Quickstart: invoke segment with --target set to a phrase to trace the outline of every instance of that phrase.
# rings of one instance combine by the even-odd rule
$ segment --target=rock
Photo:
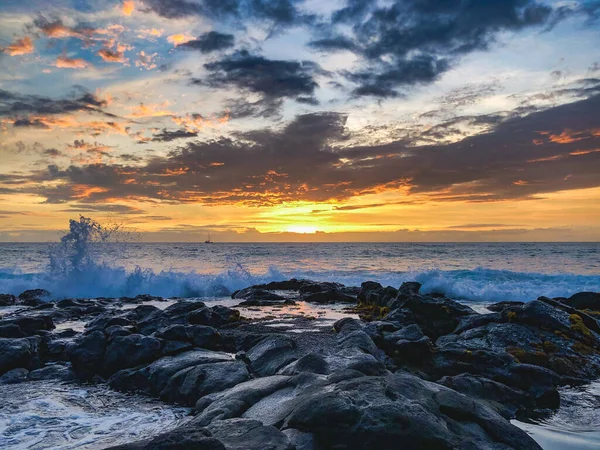
[[[201,308],[193,311],[188,314],[187,319],[190,324],[204,325],[216,327],[219,327],[226,324],[239,321],[240,317],[240,312],[237,310],[222,306],[216,306],[211,308],[207,307]]]
[[[326,375],[330,373],[330,368],[328,362],[320,355],[310,353],[291,363],[279,371],[280,374],[285,375],[295,375],[304,372]]]
[[[501,313],[503,318],[510,322],[519,323],[530,325],[540,328],[546,328],[555,331],[568,331],[571,327],[571,323],[569,319],[569,314],[554,307],[540,300],[535,300],[519,306],[511,306],[504,309]]]
[[[294,279],[283,281],[274,281],[267,284],[264,284],[252,286],[253,288],[271,290],[286,290],[297,291],[305,284],[314,284],[314,281],[308,280],[300,279],[302,280]]]
[[[23,292],[19,296],[19,301],[23,304],[29,306],[36,306],[49,300],[51,295],[47,290],[41,289],[35,289],[31,290],[27,290]]]
[[[110,447],[106,450],[226,450],[226,447],[217,439],[210,436],[210,432],[203,428],[197,428],[183,426],[169,432],[161,434],[151,439],[143,441],[131,443]]]
[[[77,377],[69,365],[62,364],[51,364],[39,369],[31,371],[29,374],[29,380],[46,380],[69,381],[73,380]]]
[[[583,310],[600,311],[600,293],[592,292],[579,292],[567,299],[562,300],[562,302],[576,309]]]
[[[468,315],[477,314],[471,308],[467,306],[446,298],[438,298],[416,295],[404,298],[400,294],[397,299],[391,304],[392,311],[386,316],[385,320],[407,325],[411,323],[416,323],[423,331],[428,336],[433,339],[452,332],[456,328],[459,323],[461,318]]]
[[[231,297],[232,299],[255,300],[285,300],[285,297],[279,295],[267,290],[253,287],[243,289],[234,292]]]
[[[25,337],[28,335],[22,331],[19,326],[13,323],[8,323],[10,324],[0,325],[0,338],[16,338]]]
[[[13,369],[22,368],[31,368],[34,358],[37,354],[38,341],[32,338],[16,338],[12,339],[8,338],[2,338],[0,341],[0,375],[1,375]]]
[[[113,325],[109,326],[104,330],[109,342],[113,340],[113,339],[117,337],[128,336],[135,332],[135,327],[129,326]]]
[[[136,320],[138,329],[141,334],[148,335],[175,324],[188,324],[188,314],[198,309],[204,308],[205,304],[201,302],[183,301],[179,301],[162,310],[154,307],[148,308],[147,307],[151,305],[142,305],[136,308],[132,313],[138,310],[137,315],[143,314],[143,316]]]
[[[220,345],[220,334],[213,328],[208,326],[194,325],[188,325],[176,324],[154,333],[156,337],[166,340],[181,341],[188,342],[192,344],[196,347],[211,349],[217,349]]]
[[[391,355],[396,359],[402,361],[406,361],[410,363],[423,363],[429,359],[433,351],[433,345],[429,337],[425,336],[418,325],[412,324],[392,333],[384,333],[383,339],[386,352]]]
[[[85,377],[90,377],[95,374],[103,368],[103,359],[106,348],[106,338],[103,332],[97,330],[82,336],[71,342],[66,345],[65,352],[72,364],[75,371]]]
[[[370,448],[385,449],[397,449],[401,441],[402,448],[415,449],[500,448],[499,444],[515,449],[541,449],[524,431],[512,425],[489,407],[438,384],[427,382],[402,372],[383,377],[360,377],[313,389],[297,399],[296,404],[284,422],[283,429],[291,428],[314,434],[320,445],[327,448],[362,449]]]
[[[369,281],[363,283],[358,294],[358,300],[361,305],[373,305],[385,307],[390,302],[396,298],[398,294],[398,290],[390,286],[385,288],[380,283]]]
[[[153,395],[158,396],[165,388],[170,378],[177,373],[187,368],[200,365],[221,362],[228,362],[232,361],[231,355],[224,353],[198,349],[194,349],[174,356],[169,356],[163,357],[144,367],[139,369],[126,369],[118,372],[110,378],[109,383],[112,388],[123,391],[146,391]]]
[[[296,344],[291,338],[283,335],[272,335],[265,338],[246,353],[250,361],[250,366],[253,372],[262,377],[272,375],[295,359],[295,352]]]
[[[30,336],[33,335],[39,334],[44,331],[49,331],[55,328],[52,317],[48,315],[39,315],[37,316],[22,316],[3,321],[4,324],[13,324],[18,326],[22,332]]]
[[[299,293],[304,294],[315,293],[333,290],[339,290],[345,286],[339,283],[331,282],[306,282],[298,289]]]
[[[239,417],[251,407],[263,399],[278,391],[290,386],[290,382],[293,378],[289,376],[276,375],[267,377],[260,378],[245,382],[225,391],[219,393],[211,394],[200,399],[197,403],[195,408],[199,414],[193,419],[192,423],[198,426],[205,426],[217,420],[222,420]]]
[[[167,401],[185,404],[190,406],[195,405],[197,400],[209,394],[222,391],[248,380],[250,376],[246,366],[243,362],[237,361],[198,365],[181,370],[172,376],[164,389],[160,394],[161,398]]]
[[[0,294],[0,307],[11,306],[16,304],[17,303],[17,299],[14,295],[8,294]]]
[[[405,296],[406,297],[410,297],[416,295],[418,295],[421,287],[421,283],[417,282],[403,282],[398,291],[399,295]]]
[[[29,370],[22,368],[17,368],[9,371],[0,376],[0,384],[15,384],[27,381],[29,374]]]
[[[531,395],[521,390],[511,388],[505,385],[486,378],[467,374],[463,374],[453,377],[445,377],[438,381],[441,384],[470,397],[480,399],[488,404],[507,419],[512,419],[519,415],[525,415],[532,412],[536,408],[536,403]]]
[[[485,308],[487,309],[494,312],[501,312],[508,307],[515,306],[521,306],[525,304],[524,302],[516,301],[503,301],[501,302],[495,303],[488,306]]]
[[[129,368],[148,363],[156,359],[161,355],[162,341],[156,338],[135,334],[127,336],[120,336],[113,339],[107,347],[104,361],[105,373],[111,374],[122,369]]]
[[[224,444],[227,450],[296,450],[296,447],[292,445],[286,435],[273,426],[265,426],[260,422],[256,420],[239,418],[233,419],[214,421],[207,428],[210,433]]]
[[[334,303],[338,302],[343,303],[357,303],[357,298],[353,296],[336,289],[330,289],[318,292],[312,293],[305,295],[302,299],[307,302],[312,303],[326,304],[327,303]]]
[[[296,450],[318,450],[321,448],[316,441],[315,435],[311,433],[306,433],[292,428],[288,428],[282,432],[284,433]]]

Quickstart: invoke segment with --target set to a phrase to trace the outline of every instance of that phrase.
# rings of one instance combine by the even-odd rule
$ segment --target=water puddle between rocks
[[[40,381],[0,386],[0,449],[28,449],[32,450],[51,449],[101,449],[114,445],[145,439],[174,428],[187,420],[189,409],[171,406],[156,400],[136,395],[128,395],[112,391],[105,387],[96,385],[62,384],[55,382]]]

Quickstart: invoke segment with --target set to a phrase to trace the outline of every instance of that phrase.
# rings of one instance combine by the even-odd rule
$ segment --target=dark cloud
[[[54,148],[49,148],[51,149],[47,149],[42,152],[43,155],[53,157],[53,158],[63,156],[64,154],[60,151]]]
[[[163,17],[171,19],[185,18],[191,16],[206,16],[214,18],[240,20],[249,19],[269,21],[276,25],[287,25],[301,23],[309,23],[315,18],[310,15],[301,14],[296,7],[296,3],[302,3],[298,0],[146,0],[144,4],[148,10],[152,11]]]
[[[493,115],[487,121],[491,127],[487,132],[449,143],[419,144],[427,139],[417,133],[384,145],[358,146],[349,144],[344,115],[333,113],[304,114],[280,128],[241,133],[230,139],[188,143],[162,156],[154,156],[141,165],[97,164],[63,168],[54,165],[30,175],[8,175],[8,181],[29,183],[22,191],[44,196],[48,202],[80,201],[91,204],[120,198],[213,204],[234,204],[269,205],[292,201],[342,201],[359,195],[390,191],[405,196],[399,201],[463,201],[476,202],[539,198],[544,193],[600,186],[600,119],[596,113],[600,108],[600,95],[588,99],[521,116],[517,114]],[[341,206],[340,211],[353,209]],[[453,129],[451,121],[446,127]]]
[[[80,213],[97,212],[106,213],[129,214],[142,214],[145,212],[138,208],[132,207],[127,205],[117,204],[80,204],[75,205],[71,205],[68,209],[61,210],[64,212]]]
[[[21,119],[16,119],[13,124],[14,127],[28,127],[45,129],[49,129],[50,127],[38,119],[34,119],[32,120],[28,118],[19,118]]]
[[[28,95],[15,93],[0,89],[0,116],[12,116],[22,114],[32,114],[49,115],[70,113],[80,111],[98,112],[109,116],[113,116],[104,112],[103,108],[107,106],[107,102],[90,93],[84,93],[72,98],[60,99],[55,99],[34,95]],[[27,119],[23,119],[23,126],[29,126],[25,124]]]
[[[547,25],[555,22],[558,15],[566,15],[565,11],[552,8],[535,0],[492,0],[488,1],[438,0],[399,0],[383,6],[373,1],[348,0],[346,6],[332,14],[332,23],[351,25],[352,35],[339,34],[336,27],[323,27],[319,30],[323,36],[311,41],[310,46],[323,51],[349,50],[363,57],[365,69],[347,73],[347,78],[359,86],[353,91],[357,96],[395,97],[399,95],[398,89],[421,83],[431,83],[452,67],[461,56],[477,50],[487,50],[500,32],[519,30],[529,27]]]
[[[314,79],[315,74],[322,73],[322,69],[315,63],[308,61],[271,60],[261,56],[255,56],[246,51],[241,51],[215,62],[205,64],[204,66],[210,73],[206,80],[195,79],[191,81],[196,84],[207,84],[213,87],[227,87],[232,86],[244,91],[260,94],[264,97],[256,104],[246,103],[252,109],[257,109],[263,111],[260,115],[266,116],[265,111],[275,111],[279,109],[282,100],[286,98],[295,99],[301,102],[315,104],[314,93],[318,85]]]
[[[203,53],[209,53],[226,49],[234,46],[234,35],[221,33],[214,31],[210,31],[200,36],[196,39],[189,41],[178,46],[181,49],[188,49],[197,50]]]
[[[160,142],[168,142],[179,139],[186,138],[196,137],[198,134],[198,132],[194,132],[182,129],[171,131],[164,129],[159,133],[154,135],[151,141]]]

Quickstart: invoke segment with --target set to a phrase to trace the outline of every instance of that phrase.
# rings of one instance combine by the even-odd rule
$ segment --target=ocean
[[[403,282],[415,280],[423,284],[423,292],[441,292],[454,299],[476,302],[492,302],[506,300],[528,301],[541,296],[555,297],[568,296],[581,291],[600,291],[600,243],[268,243],[263,244],[215,243],[180,243],[96,242],[85,246],[85,257],[69,264],[57,264],[57,259],[73,260],[70,255],[51,256],[59,244],[43,243],[0,243],[0,293],[17,294],[27,289],[42,288],[49,290],[54,298],[79,297],[115,297],[145,294],[167,297],[222,297],[233,291],[253,284],[292,278],[306,278],[318,281],[337,281],[347,285],[359,285],[364,281],[371,280],[397,287]]]

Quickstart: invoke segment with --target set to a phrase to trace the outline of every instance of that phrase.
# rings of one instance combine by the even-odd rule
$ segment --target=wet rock
[[[239,321],[240,317],[240,312],[237,310],[222,306],[215,306],[211,308],[207,307],[197,309],[189,313],[187,317],[190,324],[203,325],[215,327],[219,327],[223,325]]]
[[[311,303],[317,303],[321,304],[334,303],[340,302],[341,303],[357,303],[357,297],[345,293],[340,290],[336,289],[328,289],[303,296],[302,300]]]
[[[286,418],[282,428],[297,429],[314,434],[320,444],[327,448],[362,449],[369,448],[396,449],[401,441],[403,448],[411,449],[430,448],[463,448],[466,441],[471,448],[499,448],[498,444],[515,449],[541,449],[525,432],[511,424],[490,408],[441,385],[424,381],[407,374],[398,373],[383,377],[359,377],[311,390],[297,400],[296,406]]]
[[[279,370],[288,364],[296,358],[294,351],[296,347],[294,340],[289,337],[282,335],[272,335],[265,338],[246,353],[250,361],[250,366],[253,372],[260,376],[267,376],[275,374]]]
[[[106,348],[107,340],[103,332],[97,330],[82,336],[73,341],[66,344],[65,352],[72,364],[75,371],[86,378],[95,375],[103,366],[103,359]]]
[[[224,444],[227,450],[296,450],[296,447],[292,445],[286,435],[273,426],[265,426],[260,422],[255,420],[239,418],[237,419],[221,420],[211,423],[207,428],[210,433]]]
[[[8,294],[0,294],[0,307],[11,306],[16,304],[17,303],[17,299],[14,295]]]
[[[21,368],[17,368],[9,371],[0,376],[0,384],[15,384],[23,382],[28,380],[29,372],[27,369]]]
[[[192,424],[199,426],[205,426],[217,420],[221,420],[239,417],[251,407],[263,399],[278,391],[290,386],[290,381],[294,378],[289,376],[275,375],[256,379],[239,384],[232,388],[222,392],[208,395],[200,399],[196,404],[195,408],[199,414],[193,419]]]
[[[34,370],[29,373],[29,379],[37,381],[40,380],[46,380],[69,381],[73,380],[77,377],[69,365],[61,364],[51,364],[39,369]]]
[[[296,450],[320,450],[321,448],[317,443],[315,435],[311,433],[307,433],[291,428],[282,431],[284,433]]]
[[[7,338],[0,338],[0,375],[17,368],[31,368],[34,358],[37,354],[37,349],[40,342],[33,338],[17,338],[13,339]]]
[[[508,307],[515,306],[522,306],[526,303],[518,301],[517,301],[501,301],[503,302],[498,302],[490,305],[485,308],[487,309],[494,312],[501,312]]]
[[[417,282],[403,282],[398,291],[398,294],[406,297],[410,297],[416,295],[418,295],[421,287],[421,283]]]
[[[253,288],[271,290],[289,290],[296,291],[300,289],[303,285],[308,284],[314,284],[314,282],[310,280],[300,279],[292,279],[284,281],[274,281],[267,284],[264,284],[252,286]]]
[[[576,309],[583,310],[600,311],[600,293],[594,292],[579,292],[567,299],[563,299],[562,302]]]
[[[198,428],[182,426],[171,431],[160,435],[148,440],[120,445],[111,447],[106,450],[226,450],[226,448],[218,439],[211,437],[210,432],[203,428]]]
[[[29,336],[39,334],[43,332],[53,330],[55,326],[51,316],[45,315],[39,315],[37,316],[23,316],[14,318],[0,322],[4,324],[13,324],[18,326],[20,330]]]
[[[0,322],[0,338],[16,338],[25,337],[28,335],[22,331],[18,325],[14,324],[7,324],[1,326],[2,322]]]
[[[181,370],[172,376],[169,380],[164,390],[160,393],[160,397],[165,400],[185,404],[190,406],[195,405],[197,400],[209,394],[222,391],[248,380],[250,375],[246,366],[243,362],[237,361],[198,365]]]
[[[309,294],[328,291],[335,290],[339,290],[345,286],[339,283],[333,282],[307,282],[302,285],[298,290],[300,294]]]
[[[138,316],[143,312],[143,317],[136,321],[140,334],[149,335],[161,329],[177,324],[188,324],[188,314],[198,309],[204,308],[205,304],[201,302],[183,301],[179,301],[162,310],[152,307],[154,310],[147,308],[152,305],[142,305],[136,308],[132,313],[138,310]]]
[[[135,327],[131,326],[111,325],[113,326],[108,326],[105,330],[105,334],[107,335],[108,341],[112,341],[116,337],[128,336],[134,333],[136,329]]]
[[[164,341],[162,352],[163,355],[175,355],[182,352],[190,350],[194,347],[192,343],[181,341],[175,341],[169,340],[171,341]]]
[[[471,308],[467,306],[446,298],[438,298],[416,295],[412,295],[404,300],[400,296],[391,304],[392,312],[386,316],[385,320],[407,325],[415,322],[423,331],[428,336],[433,339],[452,332],[456,328],[459,323],[461,318],[468,315],[477,314]]]
[[[293,362],[282,369],[278,372],[283,375],[295,375],[304,372],[326,375],[330,373],[330,369],[329,365],[323,356],[312,353],[310,353]]]
[[[162,341],[156,338],[135,334],[127,336],[120,336],[113,339],[107,347],[104,360],[106,372],[110,374],[122,369],[129,368],[153,361],[161,355]]]
[[[177,373],[187,368],[204,364],[233,361],[231,355],[224,353],[198,349],[194,349],[174,356],[169,356],[163,357],[144,367],[139,369],[127,369],[119,371],[110,378],[109,383],[112,388],[123,391],[145,391],[157,397],[165,388],[170,378]]]
[[[358,301],[364,305],[375,305],[385,307],[389,303],[396,298],[398,294],[398,290],[390,286],[385,288],[380,284],[372,281],[369,281],[362,283],[361,288],[358,294]]]
[[[387,353],[391,355],[396,359],[405,362],[422,364],[429,359],[433,351],[433,345],[429,337],[425,336],[418,325],[412,324],[392,333],[384,333],[383,337],[384,347]]]
[[[220,345],[220,334],[213,328],[208,326],[196,325],[187,325],[177,324],[166,328],[155,333],[155,337],[167,340],[190,342],[193,346],[210,349],[217,349]]]
[[[19,295],[19,301],[23,304],[29,306],[36,306],[43,303],[49,301],[51,294],[47,290],[41,289],[34,289],[32,290],[27,290],[23,292]]]
[[[267,290],[253,287],[243,289],[234,292],[231,297],[232,299],[255,300],[283,300],[286,298]]]

